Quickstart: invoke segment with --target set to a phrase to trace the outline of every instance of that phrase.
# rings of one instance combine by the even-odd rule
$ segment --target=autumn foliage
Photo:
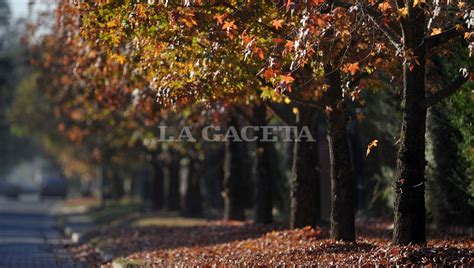
[[[455,51],[446,44],[459,41],[464,52],[473,53],[474,44],[472,3],[462,1],[437,1],[419,0],[393,1],[232,1],[131,1],[65,1],[58,2],[53,30],[37,43],[30,40],[32,60],[41,71],[39,83],[53,104],[57,131],[70,141],[85,146],[95,164],[107,161],[123,164],[134,154],[141,161],[150,161],[158,171],[161,164],[170,162],[170,151],[190,160],[190,166],[198,171],[209,148],[202,143],[164,144],[157,141],[158,125],[180,126],[192,125],[196,131],[208,124],[239,127],[256,123],[267,124],[274,118],[289,125],[316,128],[323,117],[327,127],[331,184],[330,239],[348,242],[334,243],[320,237],[316,228],[319,221],[319,171],[316,146],[295,143],[292,151],[290,227],[302,229],[269,233],[257,239],[187,248],[139,253],[132,255],[149,258],[156,265],[182,264],[187,265],[279,265],[280,261],[306,265],[314,262],[330,265],[452,264],[459,258],[470,258],[466,250],[445,249],[446,258],[434,260],[438,248],[385,246],[388,240],[357,240],[355,224],[356,206],[356,170],[352,146],[348,138],[350,126],[366,120],[361,109],[371,105],[363,97],[372,89],[382,89],[387,80],[400,90],[399,106],[402,119],[396,172],[394,180],[395,204],[395,223],[393,241],[396,245],[425,244],[425,130],[427,109],[454,93],[472,78],[472,66],[456,66],[458,77],[444,89],[431,90],[438,80],[427,76],[427,70],[436,67],[431,60],[434,55],[449,55]],[[258,143],[254,153],[258,156],[257,221],[272,222],[272,195],[271,162],[272,148]],[[229,168],[225,173],[223,197],[232,209],[242,198],[233,194],[243,189],[229,171],[240,172],[245,154],[238,155],[240,146],[226,144],[226,158]],[[380,145],[377,137],[372,137],[364,153],[366,158]],[[176,241],[159,238],[160,243],[179,243],[179,237],[173,236]],[[236,218],[244,217],[243,208],[237,208]],[[190,182],[199,189],[199,177]],[[32,27],[32,36],[39,32],[40,27]],[[244,224],[238,228],[261,228]],[[206,230],[213,236],[211,223]]]

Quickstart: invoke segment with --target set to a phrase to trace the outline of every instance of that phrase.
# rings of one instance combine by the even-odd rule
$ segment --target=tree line
[[[452,67],[456,76],[437,90],[432,90],[444,74],[432,75],[429,70],[436,69],[434,58],[445,57],[448,62],[452,54],[473,52],[472,3],[460,1],[449,3],[422,0],[357,2],[313,0],[309,1],[125,1],[60,1],[56,9],[53,30],[38,41],[33,38],[41,34],[41,25],[30,24],[29,43],[32,60],[39,70],[37,80],[51,118],[48,122],[38,122],[38,128],[81,146],[70,154],[83,161],[96,163],[113,162],[120,166],[129,164],[131,159],[150,162],[155,171],[153,194],[155,208],[162,208],[165,185],[163,171],[171,178],[167,184],[169,196],[176,199],[181,158],[187,158],[187,209],[200,211],[200,178],[205,170],[203,160],[215,146],[201,142],[163,143],[158,141],[159,125],[167,126],[177,132],[183,126],[192,126],[195,132],[210,124],[241,129],[246,126],[269,126],[276,120],[299,130],[307,126],[316,136],[322,119],[327,126],[331,185],[331,237],[335,240],[355,241],[356,179],[361,160],[354,156],[355,145],[350,139],[354,124],[367,120],[360,109],[372,105],[363,97],[372,89],[384,90],[388,81],[397,85],[401,119],[400,132],[397,138],[396,172],[393,184],[395,196],[393,244],[426,243],[425,218],[425,132],[428,109],[454,93],[472,78],[472,67],[469,63]],[[228,141],[222,149],[222,180],[225,220],[242,220],[248,200],[247,186],[249,150],[255,155],[255,222],[265,224],[273,221],[276,154],[275,143],[262,142],[258,139],[254,146]],[[290,186],[290,224],[292,228],[315,226],[320,222],[320,171],[318,143],[301,141],[292,143]],[[367,147],[367,155],[379,145],[375,138]],[[260,138],[264,133],[255,131]]]

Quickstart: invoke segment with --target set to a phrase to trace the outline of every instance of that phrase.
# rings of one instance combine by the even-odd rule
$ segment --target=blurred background
[[[104,143],[104,128],[99,127],[79,143],[74,135],[82,135],[71,130],[66,138],[55,114],[54,102],[43,94],[37,81],[38,73],[29,63],[28,52],[22,41],[26,32],[27,21],[34,19],[27,14],[39,14],[52,11],[53,4],[46,2],[35,6],[35,13],[29,10],[29,0],[0,0],[0,195],[10,199],[20,199],[24,196],[67,198],[91,198],[99,204],[124,200],[137,204],[147,209],[162,209],[179,210],[186,214],[210,218],[221,218],[224,202],[222,195],[224,175],[223,166],[224,144],[200,144],[198,148],[176,148],[165,146],[158,150],[151,130],[142,135],[143,144],[129,146],[130,132],[118,130]],[[458,93],[441,104],[431,109],[428,124],[428,198],[427,203],[429,220],[433,222],[465,224],[473,216],[474,170],[474,160],[472,148],[473,120],[472,91],[467,85]],[[392,183],[395,168],[396,140],[399,131],[398,94],[388,77],[383,85],[394,90],[369,90],[364,97],[371,104],[364,108],[365,120],[360,123],[354,121],[350,127],[351,149],[357,175],[358,211],[363,215],[391,218],[393,211],[393,196]],[[276,142],[275,147],[273,171],[274,177],[274,215],[285,223],[289,216],[289,178],[291,167],[291,143]],[[317,134],[321,172],[321,217],[328,220],[330,211],[329,196],[330,190],[328,148],[326,137],[326,122],[319,116]],[[248,198],[254,189],[255,175],[255,144],[249,143],[242,153],[246,161],[242,164],[245,173],[241,190]],[[369,157],[365,157],[365,147],[375,138],[379,140],[379,147]],[[252,201],[244,205],[249,218],[252,213]],[[453,58],[460,62],[465,61],[467,57],[461,53]],[[279,121],[274,117],[270,124],[279,125]],[[102,157],[97,161],[98,147]],[[440,66],[449,65],[441,61]]]

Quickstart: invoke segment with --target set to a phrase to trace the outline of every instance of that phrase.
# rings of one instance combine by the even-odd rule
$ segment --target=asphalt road
[[[9,267],[46,267],[50,268],[59,267],[75,267],[69,255],[65,250],[60,247],[62,237],[59,231],[55,229],[54,210],[61,205],[60,201],[51,200],[41,201],[35,196],[23,196],[18,200],[10,200],[0,197],[0,268]]]

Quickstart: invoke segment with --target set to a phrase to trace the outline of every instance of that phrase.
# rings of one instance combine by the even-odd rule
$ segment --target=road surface
[[[29,267],[43,267],[47,268],[64,267],[75,267],[70,257],[65,250],[60,247],[62,237],[59,231],[55,227],[55,223],[53,212],[60,204],[60,202],[51,200],[47,201],[39,201],[37,197],[33,196],[25,196],[17,200],[7,200],[0,196],[0,268],[12,267],[16,268]]]

